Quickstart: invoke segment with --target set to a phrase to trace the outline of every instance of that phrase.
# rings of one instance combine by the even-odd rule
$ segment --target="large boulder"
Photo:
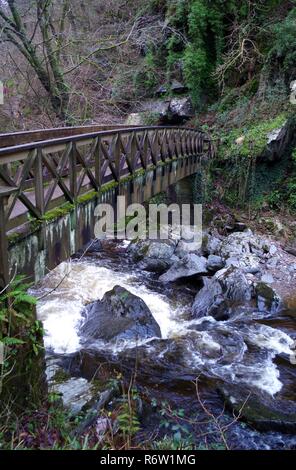
[[[136,340],[154,337],[161,337],[161,332],[159,327],[148,307],[142,299],[134,295],[124,288],[120,286],[115,286],[112,290],[107,292],[102,299],[90,304],[86,308],[86,319],[80,330],[83,345],[98,340],[113,341],[122,340]]]
[[[276,399],[272,396],[263,392],[254,393],[254,390],[248,389],[248,387],[229,384],[222,384],[219,389],[228,407],[232,409],[236,415],[240,415],[243,420],[252,425],[257,429],[263,431],[269,431],[271,430],[289,433],[295,433],[296,429],[296,407],[295,402],[278,398]]]
[[[186,121],[194,116],[194,111],[193,107],[192,102],[189,96],[183,97],[177,97],[170,99],[160,99],[148,101],[144,103],[141,110],[145,113],[149,113],[153,115],[158,117],[160,122],[167,123],[178,123]]]
[[[267,136],[267,144],[261,156],[261,157],[270,161],[274,161],[279,160],[283,157],[289,146],[294,137],[294,125],[293,121],[285,121],[281,126],[274,130],[270,132]]]
[[[171,120],[174,121],[178,121],[187,120],[194,116],[194,111],[192,103],[190,97],[184,97],[180,98],[173,98],[170,103],[169,110],[169,111],[171,115]]]
[[[256,290],[257,302],[257,307],[260,312],[264,312],[273,314],[277,312],[280,308],[282,306],[282,302],[280,297],[271,285],[266,282],[257,282],[255,289]]]
[[[253,296],[253,288],[246,276],[240,269],[233,267],[228,267],[217,272],[213,278],[203,278],[204,284],[203,288],[196,295],[192,308],[192,313],[194,317],[199,318],[210,315],[214,317],[217,320],[226,320],[236,312],[238,306],[250,301]],[[232,308],[234,306],[237,308]]]
[[[166,273],[162,274],[159,279],[162,282],[173,282],[179,279],[184,278],[190,277],[196,275],[200,275],[208,273],[207,266],[207,260],[204,256],[199,256],[193,253],[189,253],[181,259],[177,260]]]
[[[203,278],[204,285],[201,290],[197,294],[194,302],[192,308],[192,312],[195,318],[199,318],[210,315],[215,317],[215,315],[220,309],[220,308],[224,303],[224,298],[222,288],[218,280],[215,279]]]
[[[253,292],[252,286],[244,273],[240,269],[231,266],[231,267],[221,270],[216,273],[215,277],[219,282],[222,287],[225,297],[230,300],[242,302],[249,301],[251,300]]]

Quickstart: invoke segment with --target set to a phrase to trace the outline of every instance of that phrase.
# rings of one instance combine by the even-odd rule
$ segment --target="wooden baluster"
[[[157,165],[157,131],[154,131],[151,137],[151,156],[153,165]]]
[[[120,137],[120,133],[116,134],[114,142],[112,147],[113,153],[114,155],[112,156],[114,159],[116,175],[116,180],[119,181],[120,179],[120,164],[121,152]]]
[[[70,142],[71,149],[69,153],[69,167],[70,187],[70,192],[73,199],[75,201],[78,195],[77,192],[77,154],[76,143],[75,142],[71,143]]]
[[[136,134],[137,133],[133,132],[133,136],[132,138],[130,150],[131,154],[130,157],[130,161],[132,166],[133,172],[133,174],[136,169],[136,167],[137,161],[136,163],[137,157],[137,151]]]
[[[142,162],[144,169],[146,169],[148,165],[148,132],[146,131],[143,138],[142,156]]]
[[[36,206],[42,216],[44,215],[45,211],[44,191],[43,172],[43,160],[42,149],[38,147],[37,153],[35,159],[35,169],[34,176],[35,192]]]
[[[165,149],[165,136],[166,138],[165,130],[162,130],[160,133],[161,144],[160,142],[159,146],[160,144],[160,157],[161,161],[165,162],[166,158]],[[159,133],[158,134],[159,136]]]
[[[97,139],[97,143],[94,151],[95,167],[95,177],[98,187],[101,187],[102,183],[102,159],[101,140],[99,136]]]

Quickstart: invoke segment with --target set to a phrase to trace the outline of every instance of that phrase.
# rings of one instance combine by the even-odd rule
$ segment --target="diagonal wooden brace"
[[[6,231],[6,225],[5,206],[7,205],[9,196],[16,192],[18,188],[14,188],[6,186],[0,186],[0,292],[8,286],[10,279],[9,267],[8,250],[8,241]]]

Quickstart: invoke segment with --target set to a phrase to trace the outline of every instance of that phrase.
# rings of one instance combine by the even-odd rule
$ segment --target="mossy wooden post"
[[[4,186],[0,186],[0,292],[9,284],[10,280],[9,268],[8,251],[8,243],[6,231],[6,222],[5,207],[7,204],[9,196],[16,192],[17,188],[13,188]]]

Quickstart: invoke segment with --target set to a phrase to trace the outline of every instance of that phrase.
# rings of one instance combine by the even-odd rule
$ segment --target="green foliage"
[[[142,61],[141,65],[135,73],[133,79],[134,87],[138,96],[150,96],[154,90],[158,83],[158,68],[156,60],[156,54],[151,48],[145,56],[144,60]]]
[[[272,43],[272,47],[269,53],[268,57],[269,61],[272,66],[274,65],[274,61],[278,62],[284,71],[291,73],[291,67],[295,72],[296,56],[296,8],[293,8],[284,20],[275,24],[270,27],[273,39]]]
[[[239,156],[243,157],[260,156],[267,143],[268,135],[271,131],[281,127],[287,119],[286,114],[279,114],[276,118],[257,123],[245,128],[235,129],[222,136],[222,144],[220,148],[220,156],[224,158],[235,157]],[[241,143],[236,143],[236,140],[241,137],[243,139]]]
[[[127,395],[123,394],[122,399],[122,403],[119,409],[117,419],[119,430],[123,437],[126,447],[130,449],[132,438],[136,435],[140,428],[140,423],[136,413],[137,405],[139,398],[137,390],[133,387],[132,389],[128,391]]]
[[[19,400],[24,401],[28,400],[34,395],[38,396],[38,390],[34,388],[33,377],[38,371],[37,363],[43,356],[43,346],[42,342],[43,332],[42,324],[37,320],[35,311],[36,299],[29,295],[27,291],[30,285],[26,283],[24,276],[17,276],[6,291],[0,295],[0,321],[1,325],[0,334],[0,340],[4,346],[4,362],[0,369],[0,394],[3,393],[2,398],[2,405],[5,405],[5,398],[9,398],[10,395],[14,395],[15,402]],[[40,375],[37,381],[35,376],[37,389],[39,385]],[[26,394],[26,386],[29,387]],[[20,387],[20,383],[24,386]]]

